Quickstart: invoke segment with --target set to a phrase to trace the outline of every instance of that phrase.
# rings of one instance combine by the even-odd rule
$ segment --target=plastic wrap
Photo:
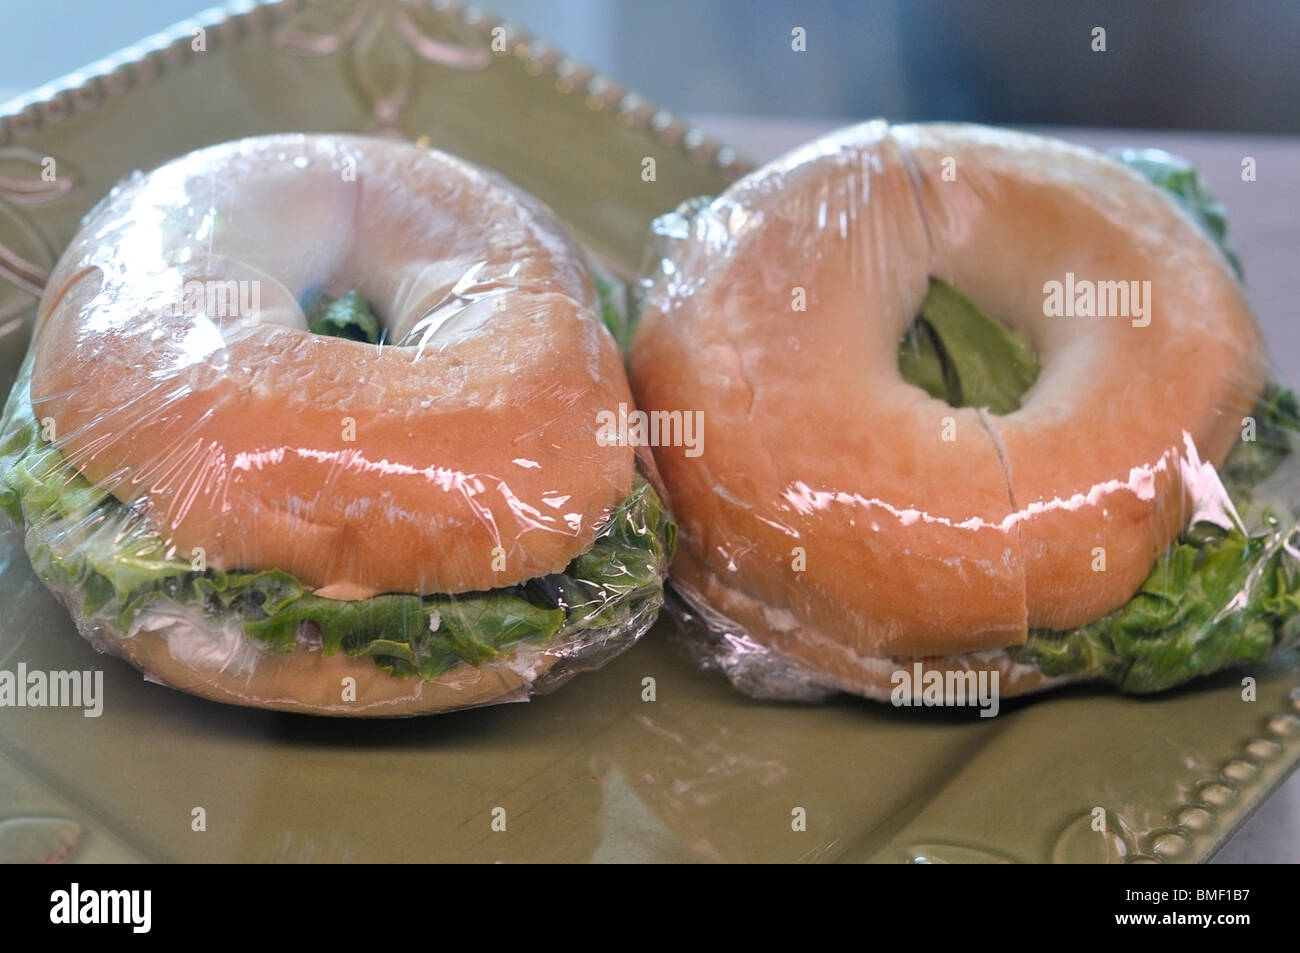
[[[120,184],[90,215],[53,273],[40,302],[31,347],[0,421],[0,508],[21,528],[32,565],[97,648],[124,656],[156,680],[221,701],[325,714],[402,715],[523,699],[608,660],[644,634],[660,608],[674,525],[653,484],[653,462],[625,442],[605,440],[600,416],[631,404],[619,348],[601,318],[618,319],[615,284],[605,275],[599,299],[582,253],[545,208],[497,176],[441,153],[394,142],[335,136],[274,136],[211,147]]]
[[[1300,566],[1297,525],[1300,467],[1292,448],[1300,423],[1295,395],[1274,381],[1225,236],[1224,213],[1186,163],[1160,152],[1130,152],[1110,157],[1053,140],[979,127],[872,122],[812,142],[748,176],[715,199],[695,200],[656,221],[630,360],[632,388],[643,411],[700,413],[706,437],[702,454],[663,444],[655,451],[682,533],[671,582],[692,654],[753,696],[813,700],[841,690],[902,704],[974,704],[975,684],[1007,697],[1075,681],[1102,680],[1128,692],[1156,692],[1226,667],[1262,662],[1300,643]]]

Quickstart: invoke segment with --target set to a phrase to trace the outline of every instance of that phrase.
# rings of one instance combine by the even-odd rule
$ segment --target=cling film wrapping
[[[50,278],[38,308],[31,346],[0,420],[0,508],[20,530],[33,566],[96,647],[126,657],[156,680],[222,701],[326,714],[401,715],[524,699],[617,654],[645,633],[658,611],[675,528],[654,483],[653,462],[626,443],[601,439],[600,415],[631,403],[619,349],[610,332],[620,318],[608,278],[591,279],[584,256],[545,208],[498,177],[452,157],[406,144],[352,137],[287,135],[250,139],[202,150],[124,182],[91,212]]]
[[[1300,643],[1298,406],[1295,395],[1273,377],[1227,236],[1224,212],[1188,164],[1163,152],[1131,150],[1109,156],[1045,138],[960,124],[892,126],[874,121],[815,141],[749,175],[716,198],[695,200],[655,222],[629,364],[633,391],[643,412],[699,413],[707,436],[701,454],[664,442],[654,450],[681,532],[671,585],[693,654],[755,697],[816,699],[841,690],[906,704],[932,675],[943,704],[969,675],[996,677],[1003,696],[1100,679],[1127,693],[1160,691],[1224,668],[1264,662]]]

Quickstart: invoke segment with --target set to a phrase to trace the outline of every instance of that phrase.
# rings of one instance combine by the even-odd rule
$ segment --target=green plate
[[[1079,688],[1004,706],[996,720],[966,711],[904,710],[848,699],[817,707],[756,703],[689,665],[663,622],[639,645],[603,669],[533,702],[406,721],[344,722],[219,706],[146,682],[127,664],[95,653],[30,570],[16,533],[0,537],[0,670],[103,670],[103,716],[87,719],[79,709],[0,708],[0,860],[67,855],[71,860],[298,861],[568,860],[1191,861],[1207,858],[1300,761],[1300,673],[1281,664],[1232,673],[1148,700]],[[419,139],[498,169],[540,196],[624,274],[636,271],[650,218],[692,195],[716,193],[744,169],[744,162],[643,100],[487,16],[387,0],[322,2],[214,10],[0,109],[0,385],[7,388],[27,341],[34,294],[83,214],[122,176],[209,143],[277,130],[368,131]],[[1256,701],[1243,701],[1243,676],[1256,678]]]

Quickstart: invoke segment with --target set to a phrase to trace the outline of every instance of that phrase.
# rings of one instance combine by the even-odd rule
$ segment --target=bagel
[[[393,141],[334,135],[275,135],[212,146],[128,180],[95,209],[60,259],[38,308],[32,346],[1,423],[0,503],[25,525],[33,562],[90,632],[161,681],[222,701],[327,714],[410,714],[520,697],[558,661],[604,657],[642,634],[658,607],[669,523],[630,446],[597,439],[597,414],[631,402],[620,350],[605,326],[584,256],[548,209],[498,176],[443,153]],[[353,697],[340,700],[339,684],[348,676]]]
[[[682,532],[672,582],[689,603],[726,632],[743,634],[833,688],[887,698],[890,672],[920,658],[932,667],[1003,666],[1002,694],[1012,695],[1087,677],[1107,677],[1135,691],[1173,684],[1108,658],[1106,670],[1039,661],[1074,637],[1097,637],[1160,578],[1160,566],[1210,499],[1227,498],[1215,472],[1234,449],[1268,382],[1260,334],[1227,258],[1175,199],[1115,158],[1042,137],[966,125],[891,126],[876,120],[812,142],[756,171],[664,233],[678,235],[648,280],[629,361],[634,395],[644,411],[701,411],[709,436],[702,455],[663,445],[654,450]],[[995,317],[1037,356],[1037,377],[1008,413],[949,403],[903,377],[899,349],[938,283],[956,289],[972,311]],[[1150,282],[1142,316],[1067,317],[1050,314],[1044,293],[1062,282]],[[1254,553],[1269,548],[1244,528],[1232,542]],[[1253,643],[1236,658],[1260,656]]]

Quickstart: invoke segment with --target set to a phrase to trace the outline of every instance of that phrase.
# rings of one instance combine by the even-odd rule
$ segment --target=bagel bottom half
[[[758,667],[749,671],[744,656],[728,648],[714,649],[730,679],[746,692],[778,699],[811,700],[837,690],[889,702],[906,676],[910,694],[918,663],[922,680],[936,672],[941,678],[942,705],[967,704],[953,696],[954,681],[948,677],[950,673],[997,673],[997,692],[1002,698],[1042,691],[1078,679],[1046,676],[1038,667],[1016,661],[1005,649],[945,656],[911,657],[876,657],[857,654],[841,639],[800,622],[786,610],[776,610],[729,584],[681,548],[673,560],[673,588],[714,635],[747,634],[787,664],[773,665],[770,658],[750,656],[748,661]]]
[[[164,628],[139,630],[131,638],[121,639],[100,625],[82,625],[82,633],[92,644],[114,650],[147,675],[148,679],[212,701],[301,713],[375,717],[416,715],[526,699],[529,687],[555,664],[557,656],[543,651],[511,652],[490,668],[461,664],[433,680],[404,681],[393,677],[367,660],[351,659],[342,654],[327,656],[312,648],[286,655],[267,651],[259,653],[253,666],[246,670],[209,664],[212,660],[176,650],[179,645],[210,643],[211,635],[199,619],[177,617]],[[343,702],[340,689],[350,678],[357,702]]]

